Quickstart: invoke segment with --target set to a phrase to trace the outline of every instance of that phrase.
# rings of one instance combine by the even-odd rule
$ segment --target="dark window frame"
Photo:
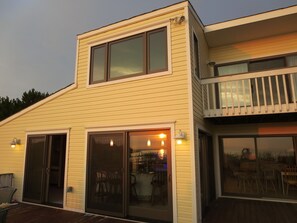
[[[200,72],[200,65],[199,48],[199,41],[197,36],[193,31],[193,36],[194,58],[194,66],[195,64],[194,70],[195,76],[199,79],[201,79]]]
[[[122,79],[150,74],[167,71],[169,70],[168,55],[168,45],[167,30],[167,26],[166,26],[152,30],[147,31],[134,35],[101,44],[97,45],[91,47],[90,53],[89,84],[90,85],[112,81]],[[124,42],[138,37],[142,37],[143,51],[143,72],[129,75],[124,75],[120,77],[112,78],[110,76],[111,46],[114,44]],[[149,59],[150,55],[149,44],[149,35],[159,32],[164,32],[165,43],[165,47],[166,51],[165,53],[166,67],[163,69],[159,69],[151,71],[149,69],[150,62]],[[100,47],[105,47],[104,68],[104,80],[94,80],[93,69],[94,71],[94,55],[95,49],[102,48]]]
[[[155,73],[160,72],[167,71],[168,69],[168,51],[167,34],[167,29],[166,27],[162,27],[162,28],[157,29],[147,32],[145,36],[146,46],[145,58],[146,62],[146,70],[147,74]],[[150,71],[150,39],[150,35],[153,34],[160,32],[163,31],[165,34],[165,38],[166,42],[165,47],[165,51],[166,67],[163,69],[159,69],[152,71]]]

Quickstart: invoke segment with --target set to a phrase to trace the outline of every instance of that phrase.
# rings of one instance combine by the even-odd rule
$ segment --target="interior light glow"
[[[113,145],[114,147],[114,142],[111,138],[110,143],[111,148]]]

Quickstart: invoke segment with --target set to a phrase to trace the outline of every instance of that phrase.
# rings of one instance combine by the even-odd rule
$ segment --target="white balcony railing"
[[[209,78],[202,80],[202,91],[203,99],[204,117],[210,117],[237,116],[247,115],[268,114],[280,113],[297,112],[297,67],[292,67],[276,70],[241,74]]]

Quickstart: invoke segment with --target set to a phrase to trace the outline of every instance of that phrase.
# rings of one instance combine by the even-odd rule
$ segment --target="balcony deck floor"
[[[59,209],[41,206],[21,203],[9,210],[6,223],[100,223],[126,223],[137,222],[135,221],[131,221],[123,219],[116,219],[114,218],[82,213],[75,212]]]
[[[209,208],[203,220],[203,223],[293,223],[297,222],[297,203],[293,203],[273,202],[269,201],[249,200],[244,199],[222,198],[218,198]]]

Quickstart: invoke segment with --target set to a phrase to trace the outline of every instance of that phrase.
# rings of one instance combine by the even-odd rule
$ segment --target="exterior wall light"
[[[10,142],[11,148],[15,148],[17,146],[15,145],[20,145],[21,144],[21,140],[16,138],[13,138],[13,139],[11,143]]]
[[[171,18],[170,21],[174,22],[176,24],[181,25],[185,20],[185,16],[181,15],[183,16],[178,17],[180,16],[174,17],[176,18]]]
[[[175,135],[174,139],[176,140],[177,144],[182,144],[182,141],[185,140],[186,140],[186,133],[181,131],[180,129],[179,132]]]

